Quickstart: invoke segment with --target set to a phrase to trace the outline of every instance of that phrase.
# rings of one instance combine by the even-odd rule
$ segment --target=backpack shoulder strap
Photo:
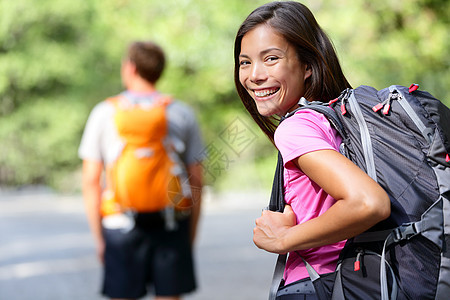
[[[284,168],[283,164],[283,160],[280,152],[278,152],[277,166],[275,171],[271,194],[269,205],[267,209],[272,211],[283,212],[285,203],[284,200],[284,183],[283,172]]]
[[[274,177],[270,200],[267,209],[274,211],[283,212],[285,204],[284,197],[284,181],[283,172],[284,174],[283,160],[280,152],[278,152],[277,164]],[[338,118],[335,111],[327,103],[317,102],[309,102],[304,98],[302,97],[299,102],[300,107],[292,112],[286,115],[282,120],[286,119],[294,114],[299,110],[304,109],[312,109],[324,115],[330,123],[338,132],[342,136],[344,136],[344,131],[342,123]],[[283,275],[286,262],[286,255],[285,254],[277,256],[278,257],[273,276],[269,295],[269,299],[271,300],[275,299],[277,291],[280,285]]]
[[[338,117],[336,111],[332,108],[331,108],[329,103],[317,101],[308,102],[303,96],[299,101],[299,108],[288,114],[286,117],[288,117],[294,114],[298,111],[304,109],[311,109],[320,113],[324,115],[330,123],[342,137],[346,137],[346,133],[344,127],[342,123]],[[332,102],[337,101],[337,100],[332,100]]]
[[[127,101],[123,101],[127,99],[127,98],[121,94],[118,94],[118,95],[111,97],[107,98],[106,101],[110,103],[115,109],[116,110],[122,110],[126,108],[124,107],[128,107],[129,108],[132,104],[131,102]]]
[[[173,102],[173,98],[171,96],[167,95],[160,95],[155,99],[156,103],[167,107],[169,105]]]
[[[277,292],[282,282],[283,277],[287,258],[287,254],[279,254],[277,258],[277,261],[275,267],[269,292],[269,300],[275,300]]]
[[[113,96],[106,99],[105,101],[110,103],[114,105],[118,105],[117,104],[120,98],[120,95],[115,95],[117,96]]]
[[[345,133],[344,128],[336,113],[333,108],[330,107],[328,103],[318,102],[309,102],[304,98],[302,97],[299,102],[300,107],[286,115],[282,120],[283,120],[295,114],[298,110],[305,109],[311,109],[316,111],[324,115],[330,123],[337,131],[342,137],[345,137]],[[274,211],[283,212],[285,203],[284,200],[284,195],[283,160],[280,152],[278,152],[277,166],[276,167],[273,183],[270,201],[267,209]]]
[[[106,101],[114,105],[115,106],[120,108],[118,105],[121,100],[128,99],[131,105],[135,102],[133,97],[128,97],[124,94],[123,93],[118,95],[107,98]],[[161,105],[166,107],[169,105],[173,102],[173,97],[169,95],[156,94],[154,102],[157,105]],[[154,96],[149,96],[152,97]]]

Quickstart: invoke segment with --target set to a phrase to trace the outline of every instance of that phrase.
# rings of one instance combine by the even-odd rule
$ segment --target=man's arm
[[[102,190],[101,189],[100,181],[104,163],[90,160],[83,160],[82,177],[82,187],[83,195],[87,217],[89,225],[97,246],[97,251],[99,259],[103,262],[104,246],[104,240],[102,235],[100,210],[101,194]]]
[[[193,243],[195,239],[196,235],[201,212],[202,191],[203,179],[203,167],[201,163],[195,163],[188,166],[187,169],[188,174],[192,192],[192,197],[193,205],[191,215],[191,242]]]

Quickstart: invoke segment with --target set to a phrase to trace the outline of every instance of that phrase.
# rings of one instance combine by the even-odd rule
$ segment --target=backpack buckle
[[[420,232],[417,227],[415,223],[409,223],[401,225],[393,230],[393,238],[394,242],[399,242],[403,240],[408,240],[415,236]]]

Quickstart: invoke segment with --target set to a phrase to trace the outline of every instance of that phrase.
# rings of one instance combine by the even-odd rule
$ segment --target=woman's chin
[[[275,114],[266,110],[260,110],[258,109],[259,114],[265,117],[269,117],[273,115]]]
[[[269,117],[275,114],[275,112],[273,108],[269,107],[266,105],[257,105],[257,109],[259,114],[265,117]]]

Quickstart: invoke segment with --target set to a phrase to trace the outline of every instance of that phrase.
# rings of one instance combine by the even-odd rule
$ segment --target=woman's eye
[[[250,64],[250,62],[248,61],[240,61],[239,64],[240,66],[244,66]]]
[[[278,60],[279,58],[275,56],[269,56],[271,57],[267,57],[266,60],[268,62],[273,62]]]

